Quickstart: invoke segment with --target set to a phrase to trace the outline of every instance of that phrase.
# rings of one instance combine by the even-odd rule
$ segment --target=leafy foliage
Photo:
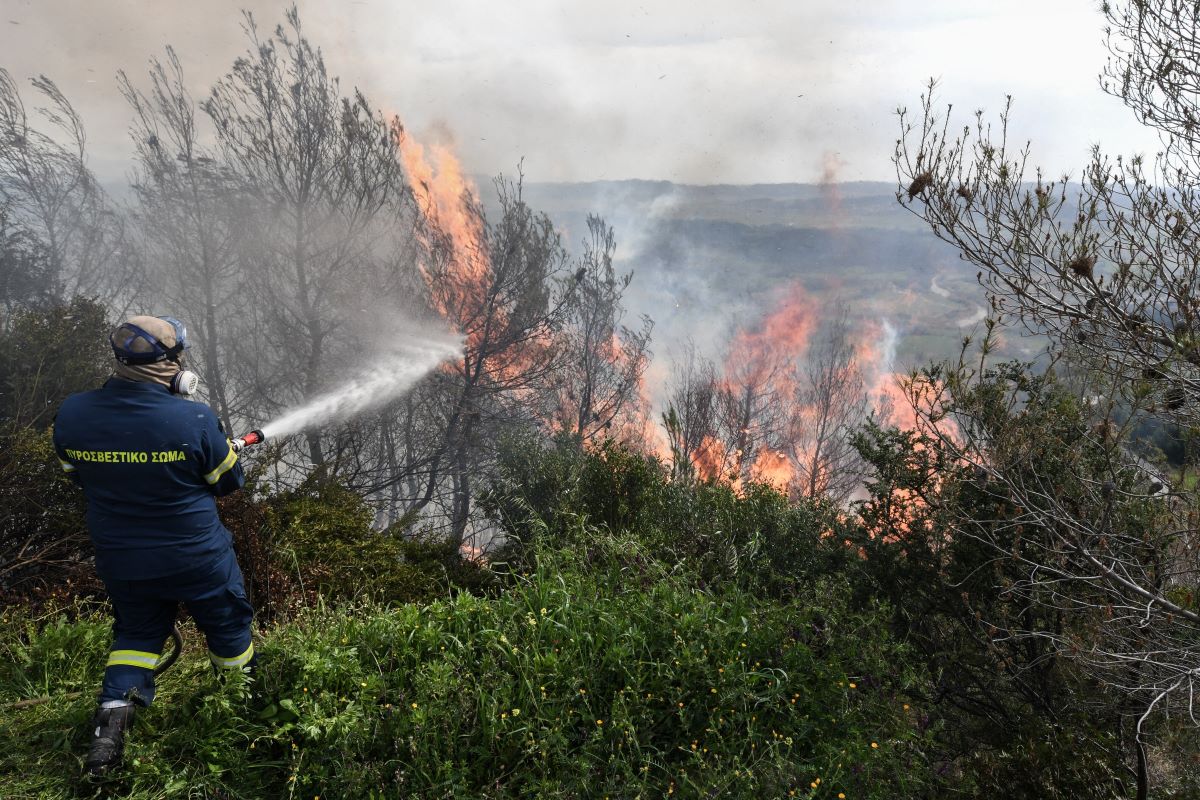
[[[465,560],[454,544],[436,539],[411,538],[402,530],[378,531],[372,527],[374,512],[359,495],[334,483],[314,482],[268,500],[267,519],[276,548],[276,562],[294,565],[301,583],[314,588],[326,600],[371,599],[388,603],[425,602],[463,588],[482,591],[495,580],[484,566]]]
[[[77,298],[66,304],[54,304],[18,311],[0,331],[0,425],[14,432],[27,427],[42,429],[49,427],[60,402],[70,394],[95,388],[111,373],[112,357],[107,340],[111,327],[108,308],[102,304],[85,298]]]
[[[508,538],[506,549],[496,554],[495,560],[523,563],[533,543],[556,547],[576,546],[570,538],[581,520],[612,532],[636,536],[658,562],[687,569],[699,586],[735,586],[770,597],[787,598],[797,594],[805,582],[845,556],[843,550],[823,545],[822,538],[837,523],[834,509],[813,501],[792,502],[769,486],[751,484],[740,494],[724,483],[673,480],[659,461],[611,442],[593,450],[581,450],[565,437],[552,445],[522,440],[509,444],[498,477],[480,499],[481,507]]]
[[[53,449],[49,428],[58,405],[70,393],[96,387],[108,373],[110,359],[107,350],[107,309],[98,303],[80,297],[65,306],[52,305],[38,310],[18,311],[0,332],[0,603],[15,600],[36,604],[50,596],[93,595],[99,586],[87,563],[92,551],[83,517],[83,497],[63,473]]]
[[[1060,657],[1056,642],[1027,634],[1036,628],[1067,632],[1087,623],[1063,610],[1038,604],[1016,588],[1025,575],[1020,564],[1003,556],[1001,547],[1022,548],[1022,539],[1042,535],[1036,528],[1011,525],[1021,511],[975,482],[974,472],[953,464],[948,454],[928,436],[870,426],[859,436],[858,445],[876,473],[860,511],[863,524],[843,529],[843,534],[864,556],[850,564],[850,580],[862,602],[890,604],[893,634],[908,643],[931,677],[920,696],[934,734],[929,756],[941,772],[963,774],[966,785],[958,787],[959,796],[976,797],[991,787],[1005,786],[1016,796],[1068,798],[1109,798],[1128,778],[1121,764],[1120,718],[1099,687]],[[994,538],[991,542],[962,532],[965,519],[987,525]]]
[[[877,615],[846,610],[847,587],[835,580],[814,584],[802,602],[771,604],[740,592],[697,592],[688,580],[661,574],[645,588],[625,583],[625,558],[641,549],[637,542],[594,531],[592,552],[538,553],[532,570],[492,600],[461,593],[453,599],[383,610],[366,605],[308,612],[270,634],[261,645],[268,702],[256,707],[239,696],[240,680],[217,688],[198,658],[188,657],[163,682],[155,708],[145,713],[127,752],[129,766],[109,796],[170,796],[197,791],[228,797],[282,796],[363,797],[470,797],[701,796],[907,797],[919,795],[927,779],[915,766],[921,738],[913,716],[898,695],[913,678]],[[63,798],[77,791],[78,737],[50,732],[78,730],[91,707],[90,697],[6,712],[0,769],[19,777],[13,791]],[[50,651],[74,654],[33,682],[19,669],[1,673],[0,703],[41,691],[60,691],[98,677],[105,643],[102,621],[67,624],[6,624],[2,645],[15,664],[30,664]]]
[[[27,433],[0,438],[0,604],[15,602],[38,604],[52,595],[63,597],[92,595],[98,591],[99,584],[90,567],[91,546],[84,519],[84,503],[79,491],[62,472],[52,446],[49,432]]]

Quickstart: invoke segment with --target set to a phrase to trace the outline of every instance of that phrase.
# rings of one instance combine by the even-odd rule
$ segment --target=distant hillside
[[[981,319],[984,299],[973,269],[959,260],[957,252],[934,237],[924,224],[896,203],[896,186],[887,183],[715,185],[691,186],[659,181],[615,181],[584,183],[526,183],[525,200],[554,219],[570,248],[578,248],[584,237],[588,213],[602,215],[616,230],[619,263],[636,274],[628,302],[633,314],[647,314],[655,320],[655,353],[664,357],[690,336],[705,351],[717,358],[735,327],[752,323],[769,310],[780,288],[798,280],[813,295],[844,298],[854,316],[877,321],[884,318],[901,332],[897,366],[910,366],[956,353],[962,337]],[[1033,345],[1012,341],[1013,352],[1032,351]]]

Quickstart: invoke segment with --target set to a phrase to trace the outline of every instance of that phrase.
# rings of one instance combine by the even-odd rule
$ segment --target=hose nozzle
[[[234,453],[238,453],[248,447],[262,443],[266,440],[265,434],[260,430],[255,429],[240,437],[235,438],[230,441],[230,445]]]

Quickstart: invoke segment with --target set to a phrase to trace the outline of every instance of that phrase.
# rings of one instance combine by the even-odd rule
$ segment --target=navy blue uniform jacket
[[[96,552],[96,570],[102,579],[135,580],[158,578],[210,565],[230,550],[232,538],[219,519],[214,497],[239,489],[244,484],[244,473],[214,412],[205,405],[172,395],[164,385],[111,378],[99,389],[69,396],[59,409],[54,426],[54,443],[63,469],[78,480],[87,499],[87,521]]]

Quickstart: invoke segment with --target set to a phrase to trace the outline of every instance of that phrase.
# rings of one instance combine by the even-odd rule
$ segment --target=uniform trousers
[[[222,556],[193,570],[158,578],[143,580],[104,580],[114,613],[114,640],[105,671],[100,702],[130,701],[148,706],[154,697],[154,668],[162,653],[164,644],[174,625],[180,603],[185,606],[206,638],[210,659],[218,669],[239,669],[254,665],[255,656],[251,636],[252,608],[247,598],[242,575],[233,551],[230,547]]]

